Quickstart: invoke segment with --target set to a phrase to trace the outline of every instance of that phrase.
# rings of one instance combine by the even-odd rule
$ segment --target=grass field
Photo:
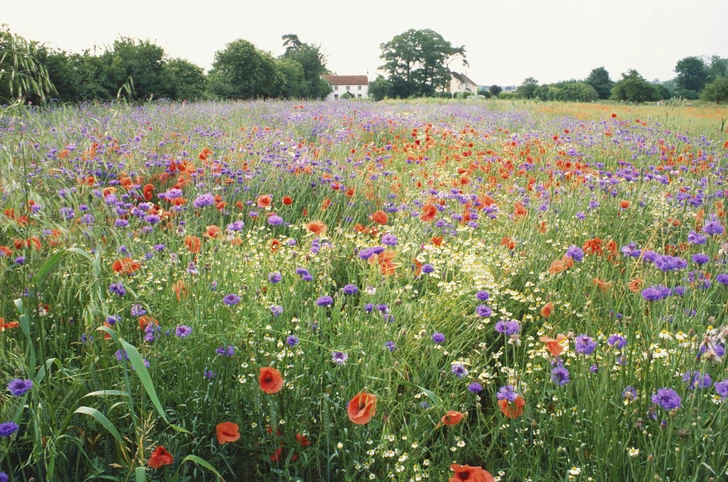
[[[703,481],[728,479],[728,373],[724,356],[728,326],[728,241],[725,233],[728,153],[727,111],[719,106],[632,106],[485,101],[342,103],[269,102],[84,106],[43,111],[6,110],[0,114],[0,481],[111,480],[300,480]]]

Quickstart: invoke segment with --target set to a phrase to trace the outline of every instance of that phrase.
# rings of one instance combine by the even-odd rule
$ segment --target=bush
[[[728,101],[728,78],[718,78],[713,82],[706,85],[700,99],[720,103]]]

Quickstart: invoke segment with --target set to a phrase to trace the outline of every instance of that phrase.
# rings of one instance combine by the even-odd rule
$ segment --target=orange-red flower
[[[6,322],[4,318],[0,317],[0,332],[2,332],[6,330],[7,329],[12,329],[18,327],[19,325],[16,321]]]
[[[312,221],[305,225],[306,229],[315,234],[320,235],[326,232],[327,227],[328,226],[319,220],[317,221]]]
[[[112,265],[112,270],[117,273],[125,275],[130,275],[132,274],[141,268],[141,265],[130,257],[126,257],[115,261]]]
[[[520,394],[519,394],[514,402],[510,402],[505,399],[498,400],[498,404],[503,414],[508,418],[515,418],[520,417],[523,413],[525,401]]]
[[[559,356],[563,352],[564,348],[560,343],[565,340],[566,336],[562,334],[558,334],[556,340],[546,336],[540,336],[539,341],[546,343],[546,347],[553,356]]]
[[[630,201],[626,200],[621,200],[620,202],[620,206],[622,209],[626,209],[630,207],[631,203]]]
[[[199,253],[201,246],[201,241],[199,237],[187,235],[184,240],[184,243],[187,247],[190,253]]]
[[[204,232],[204,237],[212,239],[212,238],[216,238],[221,237],[222,233],[221,229],[217,226],[216,225],[212,225],[207,227],[205,233]]]
[[[462,419],[464,415],[460,412],[456,411],[449,411],[441,418],[442,422],[446,425],[455,425],[459,423]]]
[[[448,479],[448,482],[460,482],[464,481],[475,482],[495,482],[495,480],[491,474],[478,466],[473,467],[466,465],[453,464],[449,467],[455,472],[454,476]]]
[[[276,369],[272,367],[261,367],[260,370],[259,381],[260,387],[266,394],[274,394],[280,391],[284,385],[284,381],[280,372]]]
[[[258,207],[261,208],[270,209],[272,205],[272,199],[270,195],[265,195],[263,196],[259,196],[256,201]]]
[[[437,207],[432,204],[427,203],[423,208],[420,216],[420,220],[427,222],[431,222],[435,219],[437,212]]]
[[[144,197],[147,201],[151,201],[153,197],[154,185],[150,184],[146,184],[143,188],[143,195]]]
[[[173,283],[172,287],[176,297],[177,301],[181,301],[182,299],[186,299],[189,293],[188,287],[184,280],[181,279]]]
[[[360,392],[352,398],[349,403],[347,409],[348,416],[351,421],[356,424],[361,425],[368,423],[375,414],[377,398],[375,395],[364,392]]]
[[[313,443],[309,440],[308,440],[306,436],[298,433],[295,436],[296,440],[299,445],[303,447],[311,445]]]
[[[291,197],[286,196],[284,197],[283,197],[282,201],[284,205],[291,205],[293,201]]]
[[[218,443],[222,445],[229,442],[234,442],[240,439],[239,427],[237,424],[230,422],[224,422],[216,425],[216,434]]]
[[[628,288],[631,292],[635,292],[639,291],[640,287],[642,286],[643,280],[640,278],[635,278],[628,283]]]
[[[150,458],[148,462],[149,466],[155,469],[158,469],[166,465],[172,465],[174,461],[173,457],[164,447],[160,446],[155,449]]]
[[[152,323],[158,326],[159,322],[158,320],[147,315],[144,315],[139,318],[138,322],[141,329],[145,329],[146,328],[148,324]]]
[[[548,318],[552,313],[554,308],[554,306],[552,302],[548,302],[541,308],[540,313],[544,318]]]
[[[380,210],[378,210],[370,216],[370,219],[375,222],[382,225],[387,224],[388,220],[388,217],[386,213]]]

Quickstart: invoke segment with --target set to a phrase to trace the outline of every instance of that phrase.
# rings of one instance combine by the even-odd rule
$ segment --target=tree
[[[607,99],[611,96],[611,91],[614,86],[614,82],[610,78],[608,71],[603,66],[592,70],[587,78],[584,82],[594,88],[600,99]]]
[[[227,99],[246,99],[270,97],[274,92],[276,70],[274,60],[270,54],[260,51],[251,43],[241,38],[227,44],[224,50],[216,51],[212,69],[209,75],[210,90],[216,96]]]
[[[305,80],[305,75],[303,66],[297,61],[290,59],[282,58],[275,61],[276,75],[275,79],[276,85],[274,93],[274,97],[287,98],[300,98],[304,97],[303,93]]]
[[[50,79],[46,68],[41,61],[42,49],[36,42],[28,41],[22,37],[11,33],[6,26],[0,24],[0,103],[12,103],[16,102],[23,103],[28,100],[37,103],[44,103],[50,95],[54,93],[55,89]]]
[[[401,34],[396,35],[391,41],[380,44],[382,52],[380,56],[386,63],[379,68],[389,74],[389,80],[392,84],[392,94],[398,97],[409,97],[415,95],[431,95],[439,89],[443,89],[450,78],[449,64],[459,57],[467,65],[465,46],[454,47],[439,34],[430,29],[422,30],[411,29]]]
[[[302,66],[303,72],[303,81],[297,96],[300,97],[317,99],[324,98],[332,91],[330,85],[321,76],[329,73],[326,64],[326,58],[319,45],[309,44],[301,41],[296,34],[288,34],[282,36],[286,50],[280,59],[298,62]]]
[[[516,89],[516,93],[517,93],[519,97],[529,99],[533,97],[535,91],[538,86],[538,81],[534,78],[530,77],[525,79],[523,83]]]
[[[728,77],[728,59],[724,58],[715,55],[710,58],[710,64],[708,68],[708,77],[707,82],[711,83],[720,78]]]
[[[622,79],[615,84],[610,99],[615,100],[639,103],[652,101],[656,101],[661,99],[659,92],[656,86],[648,82],[634,69],[630,70],[622,74]]]
[[[374,81],[369,83],[368,90],[368,95],[372,100],[378,101],[388,97],[391,97],[392,83],[381,75],[378,75]]]
[[[100,56],[104,67],[105,77],[104,81],[106,89],[113,94],[117,93],[126,82],[131,78],[133,82],[134,90],[130,97],[136,99],[167,98],[172,97],[172,82],[164,68],[166,61],[166,55],[163,48],[147,40],[140,40],[126,37],[122,37],[113,43],[112,49],[106,51]]]
[[[674,69],[677,74],[676,81],[679,88],[678,95],[691,99],[696,99],[705,86],[708,79],[708,69],[703,60],[698,57],[693,56],[686,57],[678,61]]]
[[[701,95],[701,99],[716,102],[720,104],[728,101],[728,77],[721,77],[711,83],[706,85]]]
[[[169,61],[163,66],[170,82],[170,98],[177,100],[186,100],[193,101],[203,99],[207,96],[207,79],[202,68],[186,60],[177,58]]]
[[[93,55],[86,51],[82,54],[71,54],[64,51],[52,51],[46,53],[43,62],[47,68],[49,77],[55,87],[58,98],[64,102],[71,102],[101,100],[109,100],[116,96],[116,90],[112,94],[105,86],[105,78],[104,65],[100,57]]]
[[[494,84],[495,85],[491,85],[488,90],[489,90],[492,95],[497,98],[498,96],[502,91],[502,87]]]

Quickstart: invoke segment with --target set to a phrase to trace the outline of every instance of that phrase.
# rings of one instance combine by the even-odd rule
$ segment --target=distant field
[[[575,104],[480,100],[460,101],[264,102],[80,106],[40,112],[9,110],[0,113],[0,388],[0,471],[11,480],[294,480],[715,481],[728,478],[728,372],[724,355],[728,330],[728,255],[727,222],[728,111],[720,106]]]

